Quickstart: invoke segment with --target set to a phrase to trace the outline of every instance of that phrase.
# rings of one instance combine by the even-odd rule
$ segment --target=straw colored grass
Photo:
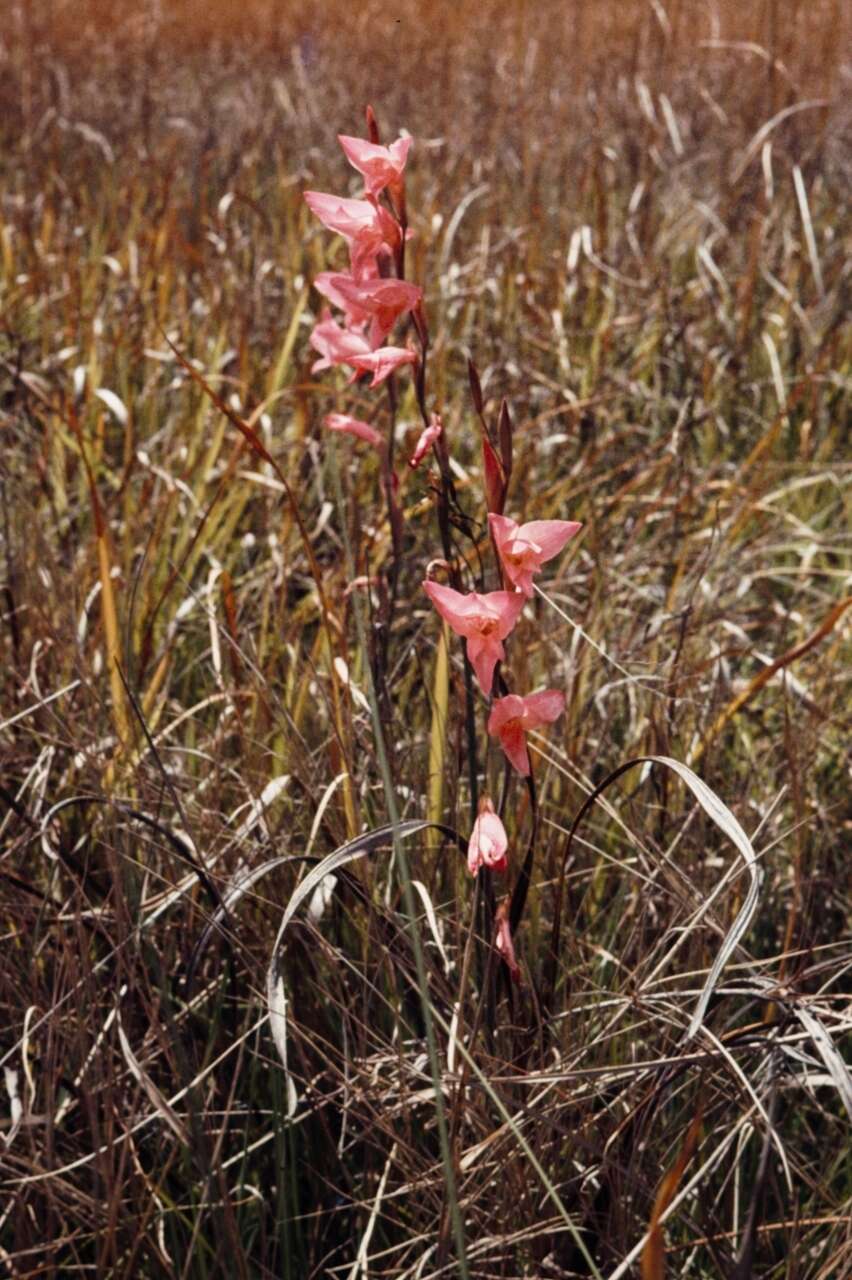
[[[511,3],[335,6],[79,3],[12,4],[0,54],[0,899],[4,924],[0,1253],[10,1275],[337,1278],[672,1276],[834,1280],[852,1269],[849,746],[852,633],[849,274],[849,9],[838,3]],[[513,516],[582,520],[584,531],[548,569],[509,649],[515,687],[565,689],[567,714],[532,744],[539,818],[530,891],[515,938],[524,982],[512,986],[483,932],[489,889],[475,890],[461,855],[473,801],[462,654],[419,589],[428,561],[442,555],[430,469],[400,474],[404,527],[398,605],[373,698],[373,598],[351,582],[385,574],[393,551],[374,458],[321,429],[323,414],[344,408],[387,426],[387,400],[311,370],[312,276],[344,257],[305,209],[302,189],[357,190],[334,135],[359,132],[370,100],[386,136],[411,131],[409,276],[424,285],[432,340],[427,394],[443,414],[462,513],[452,532],[466,578],[493,587],[468,358],[479,368],[489,422],[507,398],[514,424]],[[278,934],[286,907],[321,859],[397,819],[413,826],[343,853]],[[478,699],[474,786],[499,796],[505,778]],[[529,793],[514,786],[506,802],[515,882],[533,827]],[[401,376],[397,456],[406,458],[419,432],[416,399]],[[274,1000],[286,1001],[287,1071],[268,1025],[269,969]],[[654,756],[690,766],[711,799],[662,764],[621,765]],[[748,924],[719,975],[711,970],[739,915]]]

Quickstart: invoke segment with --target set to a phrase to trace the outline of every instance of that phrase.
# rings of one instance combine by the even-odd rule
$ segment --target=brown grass
[[[638,1276],[645,1232],[656,1225],[645,1274],[834,1280],[852,1269],[849,1163],[849,675],[849,82],[850,8],[839,3],[516,3],[298,6],[57,1],[10,5],[0,53],[0,891],[6,1100],[0,1151],[0,1253],[11,1276],[471,1277]],[[489,422],[507,396],[515,425],[511,513],[583,520],[584,533],[549,570],[508,657],[516,688],[563,687],[569,711],[535,746],[539,813],[532,883],[516,938],[524,983],[512,986],[497,961],[454,840],[419,830],[406,841],[452,1153],[454,1197],[441,1153],[417,964],[396,852],[386,843],[343,867],[324,908],[297,912],[276,959],[288,997],[288,1079],[266,1025],[266,978],[283,909],[315,860],[392,817],[366,697],[375,645],[358,629],[351,578],[386,573],[392,551],[374,459],[321,433],[322,414],[345,406],[388,426],[386,400],[311,373],[307,336],[320,307],[309,281],[342,253],[307,215],[302,189],[356,190],[335,145],[336,132],[359,132],[370,100],[386,135],[411,131],[409,275],[424,284],[432,339],[427,395],[444,415],[463,519],[452,530],[466,582],[497,586],[485,536],[478,428],[468,389],[467,357],[479,366]],[[475,786],[501,794],[504,773],[476,701],[476,769],[471,779],[461,651],[453,639],[442,675],[437,622],[419,591],[427,562],[440,554],[433,479],[404,469],[402,574],[380,706],[393,801],[403,819],[436,818],[465,835]],[[584,797],[631,757],[690,761],[751,837],[761,874],[758,912],[721,978],[698,1036],[684,1036],[704,981],[749,887],[721,830],[670,769],[633,770],[605,790],[567,844]],[[505,797],[515,882],[533,827],[528,793],[511,786]],[[417,403],[400,379],[399,458],[417,437]],[[229,408],[221,414],[175,348]],[[275,467],[233,423],[247,421]],[[450,1229],[456,1202],[465,1255]]]

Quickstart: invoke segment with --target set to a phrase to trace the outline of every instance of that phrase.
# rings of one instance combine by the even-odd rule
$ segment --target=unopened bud
[[[501,463],[487,436],[483,434],[482,441],[484,481],[486,504],[488,511],[499,515],[503,513],[506,491],[506,484],[505,477]]]

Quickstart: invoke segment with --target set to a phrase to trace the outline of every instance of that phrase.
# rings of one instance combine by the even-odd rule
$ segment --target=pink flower
[[[372,372],[373,378],[370,386],[375,387],[387,379],[395,370],[403,365],[417,363],[417,354],[408,348],[403,348],[392,346],[384,346],[375,350],[350,357],[347,362],[355,368],[356,372],[352,380],[356,378],[359,373]]]
[[[479,812],[472,829],[468,844],[467,862],[470,873],[475,876],[482,866],[502,873],[507,867],[507,856],[508,838],[502,822],[495,812],[492,802],[488,797],[483,797],[479,806]]]
[[[342,328],[332,317],[327,307],[323,312],[320,322],[312,330],[309,340],[314,349],[320,353],[321,359],[312,364],[312,372],[317,372],[341,363],[348,363],[355,356],[369,353],[372,347],[362,333],[346,328]]]
[[[387,185],[395,195],[402,189],[403,173],[412,139],[401,137],[387,147],[346,135],[338,135],[338,140],[350,164],[364,177],[367,190],[375,198]]]
[[[314,279],[317,290],[345,311],[351,323],[359,323],[367,319],[371,322],[370,339],[374,346],[379,345],[390,332],[398,318],[404,313],[418,307],[422,301],[422,289],[408,282],[392,278],[379,278],[357,281],[351,275],[343,273],[321,273]]]
[[[490,695],[495,665],[506,656],[502,641],[512,630],[524,606],[524,598],[521,594],[502,591],[480,594],[472,592],[466,595],[431,581],[425,581],[424,588],[439,613],[457,634],[467,640],[467,655],[485,696]]]
[[[304,198],[310,209],[327,228],[343,236],[349,244],[354,274],[374,260],[379,250],[385,246],[391,250],[400,242],[401,230],[396,221],[388,211],[371,200],[351,199],[314,191],[305,191]]]
[[[539,571],[543,563],[556,556],[572,536],[582,527],[581,523],[556,520],[533,521],[520,526],[508,517],[492,513],[488,517],[495,544],[506,576],[511,583],[528,597],[533,595],[532,575]]]
[[[376,447],[381,448],[384,442],[380,433],[368,423],[345,414],[337,413],[328,413],[323,420],[323,425],[330,430],[349,434],[363,440]]]
[[[338,272],[321,272],[314,278],[314,285],[318,292],[334,305],[343,311],[349,326],[365,324],[371,320],[371,313],[358,302],[358,286],[351,275]],[[355,285],[355,289],[350,291],[348,297],[340,287],[343,280],[349,285]]]
[[[443,431],[443,427],[440,415],[432,413],[429,424],[421,433],[414,451],[409,461],[409,465],[412,469],[416,469],[428,451],[440,437]]]
[[[521,975],[515,954],[509,918],[510,899],[505,898],[498,904],[495,916],[496,929],[495,940],[496,948],[508,966],[512,980],[516,983],[520,982]]]
[[[364,334],[356,329],[343,328],[332,318],[329,311],[325,308],[321,321],[312,329],[309,342],[322,357],[312,365],[312,372],[317,372],[336,365],[348,364],[357,370],[351,381],[355,380],[359,373],[370,372],[374,375],[371,386],[378,386],[397,368],[405,364],[416,363],[417,357],[415,352],[407,348],[387,346],[374,350]]]
[[[556,720],[564,709],[565,701],[564,694],[557,690],[549,689],[523,697],[513,694],[495,700],[489,718],[487,727],[490,735],[498,737],[503,750],[510,761],[522,775],[527,776],[531,771],[525,736],[528,731]]]

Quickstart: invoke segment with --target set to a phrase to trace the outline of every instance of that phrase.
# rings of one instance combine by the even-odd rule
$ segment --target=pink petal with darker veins
[[[562,713],[565,707],[565,695],[560,690],[546,689],[526,696],[522,699],[525,705],[525,720],[528,728],[535,728],[545,723],[555,721]]]
[[[412,139],[400,137],[388,147],[345,135],[338,135],[338,140],[349,162],[364,178],[368,191],[375,197],[387,186],[397,192],[401,186],[403,172]]]
[[[529,598],[533,595],[533,575],[539,571],[544,563],[558,554],[565,544],[582,526],[578,522],[556,521],[533,521],[519,526],[513,519],[491,512],[488,518],[493,538],[506,578]]]
[[[498,662],[502,662],[505,657],[505,649],[503,643],[491,636],[472,635],[467,641],[467,655],[483,693],[488,697],[492,688],[494,671]]]
[[[422,289],[406,281],[390,278],[379,278],[363,282],[355,281],[352,276],[339,273],[334,276],[333,286],[346,305],[371,320],[370,338],[375,346],[380,345],[401,315],[422,304]],[[321,276],[316,279],[318,289]]]
[[[485,695],[490,694],[495,665],[505,657],[502,641],[512,630],[524,606],[525,599],[520,593],[500,591],[482,594],[472,592],[464,595],[451,588],[427,581],[424,588],[438,611],[455,632],[467,639],[467,655]]]
[[[536,544],[540,549],[540,562],[545,562],[556,556],[566,544],[582,527],[582,523],[574,521],[548,520],[539,521],[537,520],[521,525],[518,532],[521,537]]]
[[[463,594],[452,588],[427,580],[423,586],[439,613],[457,634],[466,638],[474,631],[475,621],[481,614],[480,598],[474,593]]]
[[[345,313],[349,325],[358,325],[372,321],[371,311],[359,302],[359,286],[350,274],[339,272],[321,272],[314,278],[314,286],[321,295]],[[368,349],[376,344],[368,343]]]
[[[515,768],[524,776],[528,776],[531,771],[526,741],[526,733],[558,718],[564,709],[565,701],[564,694],[557,690],[543,690],[524,697],[511,694],[494,701],[487,726],[490,735],[499,738],[502,749]]]
[[[346,363],[354,356],[368,353],[372,348],[364,335],[354,330],[342,328],[331,316],[330,312],[326,307],[321,319],[311,332],[309,339],[311,346],[320,353],[321,359],[312,364],[312,372],[317,372],[337,364]]]
[[[348,361],[356,371],[353,379],[360,373],[371,372],[373,376],[370,386],[375,387],[385,381],[395,370],[404,365],[416,363],[417,359],[416,353],[407,348],[385,346],[365,354],[354,356]]]

